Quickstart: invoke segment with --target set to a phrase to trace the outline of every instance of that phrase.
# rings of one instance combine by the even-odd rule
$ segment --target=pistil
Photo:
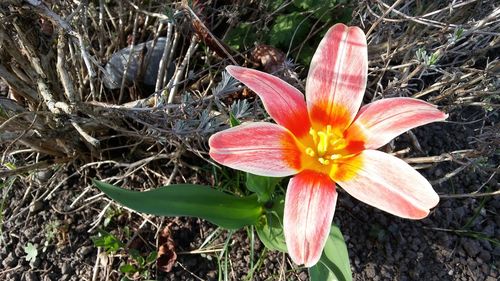
[[[312,128],[309,130],[309,134],[311,137],[313,142],[313,146],[305,149],[306,154],[311,157],[317,157],[317,161],[323,165],[329,165],[332,159],[334,161],[343,157],[342,154],[336,153],[330,153],[336,150],[341,149],[346,146],[346,141],[339,135],[334,133],[331,125],[327,125],[325,130],[317,131]]]

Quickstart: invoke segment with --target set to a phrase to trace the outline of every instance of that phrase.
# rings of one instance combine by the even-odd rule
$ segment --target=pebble
[[[484,261],[487,262],[489,262],[491,259],[491,253],[490,255],[489,251],[483,250],[481,250],[479,254],[479,258]]]
[[[6,276],[6,280],[12,281],[16,281],[20,280],[20,274],[16,272],[8,272]]]
[[[40,211],[43,207],[43,203],[39,201],[37,201],[33,202],[30,206],[29,210],[32,214],[33,213]]]
[[[17,258],[14,257],[13,253],[9,253],[9,255],[2,261],[2,265],[7,268],[11,268],[15,266],[17,263]]]
[[[492,224],[490,224],[486,226],[482,231],[485,235],[489,237],[493,237],[495,234],[495,226]]]
[[[480,252],[481,248],[479,242],[475,240],[468,239],[462,241],[462,245],[464,249],[470,257],[476,257],[479,252]]]
[[[83,246],[85,247],[81,247],[79,250],[80,253],[83,257],[89,255],[94,249],[94,247],[92,246]]]
[[[376,276],[376,272],[373,264],[369,264],[369,266],[368,264],[365,270],[367,277],[370,277],[368,278],[372,279]]]
[[[68,274],[69,274],[73,273],[73,269],[69,263],[65,263],[62,265],[61,272],[63,275]]]
[[[27,272],[23,275],[22,280],[25,281],[39,281],[39,279],[37,275],[33,272],[29,271],[30,272]]]
[[[211,270],[213,271],[208,272],[206,276],[208,279],[209,280],[216,280],[217,278],[217,272],[215,270]]]
[[[500,247],[498,246],[496,247],[495,247],[492,253],[492,254],[496,256],[500,256]]]
[[[51,170],[41,170],[36,173],[36,177],[41,183],[45,183],[46,182],[52,177],[53,173]]]

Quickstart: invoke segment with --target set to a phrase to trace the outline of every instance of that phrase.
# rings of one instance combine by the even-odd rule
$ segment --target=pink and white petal
[[[258,175],[274,177],[282,177],[295,174],[300,171],[301,162],[300,157],[301,153],[295,138],[287,129],[277,124],[260,122],[240,125],[215,134],[210,137],[209,142],[210,149],[209,153],[212,158],[219,163],[229,167]]]
[[[433,122],[446,120],[447,115],[439,110],[433,105],[418,99],[408,98],[387,98],[375,102],[362,107],[351,127],[347,131],[345,137],[349,139],[354,139],[363,140],[366,149],[376,149],[384,145],[397,136],[413,128]]]
[[[346,174],[350,174],[353,176],[336,181],[344,190],[357,199],[365,203],[387,212],[404,218],[415,219],[420,219],[426,217],[429,213],[430,209],[437,205],[439,201],[439,197],[427,180],[409,165],[400,159],[380,151],[372,150],[366,150],[339,166],[339,170],[344,170]]]
[[[335,24],[326,34],[320,43],[312,59],[306,83],[306,97],[309,114],[312,123],[320,126],[331,125],[343,131],[353,120],[360,107],[365,90],[367,78],[368,62],[366,36],[359,27],[348,27],[343,24]]]
[[[244,84],[258,95],[261,99],[267,112],[277,123],[285,127],[298,137],[302,137],[308,133],[310,126],[306,104],[303,94],[291,85],[275,76],[259,71],[243,67],[235,66],[226,66],[228,73]]]
[[[296,264],[304,264],[307,268],[316,264],[320,258],[330,230],[336,204],[337,194],[334,182],[326,175],[310,171],[303,171],[290,180],[286,193],[284,213],[284,229],[285,239],[289,255]]]

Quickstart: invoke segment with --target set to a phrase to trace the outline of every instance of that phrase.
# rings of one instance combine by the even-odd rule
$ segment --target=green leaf
[[[275,12],[275,10],[279,9],[283,4],[284,0],[276,0],[272,1],[268,1],[264,2],[265,3],[267,2],[267,11],[271,12]]]
[[[99,232],[101,236],[95,236],[91,238],[93,242],[93,244],[97,247],[103,247],[106,252],[111,253],[116,253],[123,245],[123,243],[114,235],[108,232],[101,229]]]
[[[139,262],[140,258],[142,258],[140,254],[139,250],[135,249],[130,249],[128,252],[128,253],[132,259],[138,262]]]
[[[277,185],[283,179],[278,177],[270,177],[260,176],[248,173],[247,174],[246,181],[246,185],[249,190],[256,193],[259,201],[261,202],[265,202],[269,201],[274,190]]]
[[[207,186],[188,184],[184,184],[172,185],[142,192],[128,190],[109,184],[95,180],[92,181],[100,190],[119,203],[136,211],[161,216],[186,216],[203,218],[219,226],[229,229],[236,229],[248,225],[254,225],[262,214],[263,209],[256,196],[242,197],[233,196],[214,189]]]
[[[268,211],[266,215],[266,221],[261,224],[257,224],[255,228],[260,239],[266,248],[283,252],[287,252],[287,249],[284,236],[283,227],[282,220],[283,222],[284,204],[284,197],[280,196],[274,200],[272,207]]]
[[[269,43],[274,46],[287,48],[291,43],[293,47],[296,44],[301,43],[309,31],[310,23],[308,20],[304,20],[305,16],[298,12],[292,12],[294,13],[280,15],[277,17],[269,33]],[[291,42],[293,37],[295,42]]]
[[[232,47],[236,49],[242,49],[246,46],[252,46],[256,39],[256,34],[254,26],[250,23],[242,22],[235,27],[235,28],[230,31],[226,37],[226,43]]]
[[[314,266],[309,269],[310,281],[317,281],[330,280],[335,281],[352,281],[352,273],[350,267],[348,252],[344,239],[340,230],[334,223],[331,228],[330,233],[319,262]]]
[[[137,270],[134,265],[128,264],[124,264],[119,267],[120,272],[121,272],[125,274],[133,273],[137,272]]]
[[[337,1],[335,0],[293,0],[293,4],[297,7],[305,10],[309,10],[321,8],[325,9],[326,8],[330,8],[334,7]]]
[[[31,243],[27,243],[27,244],[24,248],[24,252],[26,253],[26,257],[25,258],[30,264],[31,266],[34,263],[38,254],[38,251],[35,246]]]
[[[232,112],[229,112],[229,115],[230,119],[229,117],[230,125],[231,127],[235,127],[241,124],[241,122],[236,118]]]
[[[157,253],[158,252],[154,251],[152,252],[147,256],[146,260],[146,264],[150,264],[156,261],[157,257]]]

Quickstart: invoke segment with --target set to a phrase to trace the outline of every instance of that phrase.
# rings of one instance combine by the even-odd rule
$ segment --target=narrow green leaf
[[[230,120],[229,118],[230,124],[231,127],[235,127],[241,124],[241,122],[236,118],[232,112],[229,112]]]
[[[331,228],[330,233],[319,262],[314,266],[309,269],[310,279],[312,281],[321,281],[325,280],[340,281],[352,281],[352,273],[350,267],[348,252],[344,239],[340,230],[334,223]]]
[[[277,185],[283,178],[260,176],[248,173],[247,172],[246,184],[247,188],[251,191],[256,193],[260,202],[265,202],[269,201],[274,190]]]
[[[95,180],[93,180],[94,184],[103,192],[116,201],[123,205],[136,211],[162,216],[186,216],[202,218],[222,227],[230,229],[236,229],[248,225],[252,225],[256,223],[261,215],[263,209],[256,196],[242,197],[233,196],[219,191],[206,186],[199,185],[185,184],[172,185],[142,192],[128,190],[109,184]]]
[[[261,224],[257,224],[255,228],[260,239],[266,248],[283,252],[287,252],[287,249],[284,236],[283,227],[282,220],[283,222],[284,202],[284,196],[275,199],[271,208],[267,212],[266,217],[266,221]]]

